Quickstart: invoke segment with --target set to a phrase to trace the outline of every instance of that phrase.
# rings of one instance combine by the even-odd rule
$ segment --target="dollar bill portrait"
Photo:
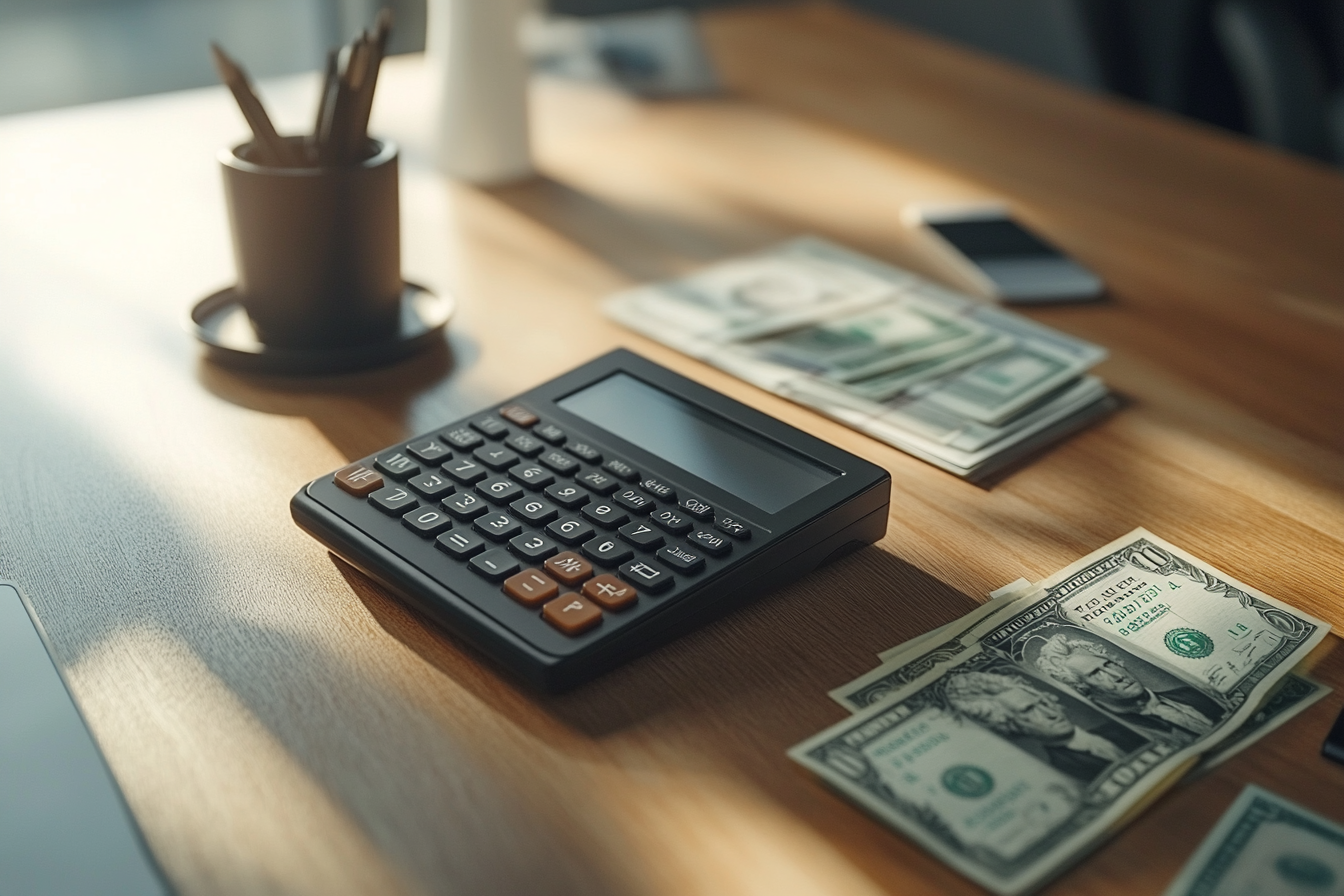
[[[1087,727],[1075,721],[1059,696],[1037,683],[1017,675],[992,672],[967,671],[949,674],[944,689],[944,696],[949,706],[961,715],[1008,739],[1042,759],[1058,771],[1087,785],[1108,769],[1148,743],[1144,737],[1121,724],[1094,713],[1096,717]]]
[[[1211,697],[1135,658],[1089,637],[1057,633],[1046,638],[1035,658],[1035,667],[1053,680],[1068,687],[1129,725],[1168,736],[1180,742],[1189,742],[1209,734],[1226,714],[1226,709]]]

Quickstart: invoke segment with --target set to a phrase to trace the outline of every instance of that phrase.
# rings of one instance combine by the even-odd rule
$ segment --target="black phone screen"
[[[949,242],[971,260],[1031,257],[1036,258],[1063,257],[1062,253],[1008,218],[936,222],[928,222],[928,226]]]

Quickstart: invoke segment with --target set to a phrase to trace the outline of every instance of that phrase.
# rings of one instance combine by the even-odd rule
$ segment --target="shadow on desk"
[[[793,585],[767,595],[563,695],[543,695],[527,689],[461,639],[387,594],[382,588],[332,554],[331,558],[379,625],[421,657],[486,703],[497,704],[503,681],[511,694],[507,704],[494,706],[523,728],[532,726],[533,710],[512,711],[530,703],[573,732],[592,740],[657,723],[656,717],[686,715],[704,723],[742,725],[776,753],[844,711],[816,698],[879,663],[876,653],[963,615],[977,606],[977,602],[880,548],[870,546],[815,571]]]
[[[307,418],[347,460],[363,457],[410,434],[410,406],[414,400],[448,380],[455,373],[472,365],[481,352],[472,337],[451,330],[445,340],[422,354],[387,367],[354,373],[320,377],[289,377],[254,375],[224,368],[203,359],[197,363],[197,379],[208,392],[232,404],[262,413]],[[369,421],[378,421],[378,427],[368,426]]]

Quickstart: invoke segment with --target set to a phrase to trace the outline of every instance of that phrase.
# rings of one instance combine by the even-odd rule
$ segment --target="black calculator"
[[[886,533],[891,479],[885,470],[628,351],[616,350],[499,405],[371,455],[306,485],[290,502],[295,522],[338,555],[538,689],[559,692],[582,682]]]

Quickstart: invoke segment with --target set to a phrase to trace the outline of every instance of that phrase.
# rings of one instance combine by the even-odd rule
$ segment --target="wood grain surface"
[[[459,299],[446,350],[379,373],[294,381],[241,376],[206,365],[183,323],[190,304],[233,278],[216,152],[246,135],[224,88],[0,119],[0,572],[30,592],[90,723],[169,877],[182,894],[970,894],[980,890],[828,792],[785,759],[786,747],[843,716],[824,692],[876,664],[876,652],[971,610],[989,590],[1019,576],[1039,577],[1140,524],[1269,593],[1344,627],[1344,178],[1327,169],[1101,97],[1091,96],[827,5],[716,12],[705,29],[729,92],[716,99],[643,103],[595,87],[540,81],[533,92],[537,179],[487,190],[448,183],[430,166],[428,70],[414,57],[388,63],[373,127],[401,143],[404,273]],[[457,641],[330,556],[289,521],[287,499],[305,481],[394,441],[531,386],[621,344],[878,463],[893,473],[892,519],[885,540],[565,697],[543,699],[518,689]],[[935,275],[897,220],[906,201],[1001,197],[1114,286],[1106,304],[1030,312],[1032,317],[1111,348],[1100,373],[1127,399],[1123,411],[982,489],[605,323],[595,309],[608,292],[808,232]],[[1157,894],[1247,781],[1341,819],[1344,773],[1317,753],[1344,696],[1344,651],[1333,651],[1316,670],[1337,692],[1207,777],[1179,787],[1046,892]],[[262,85],[284,131],[310,121],[316,77]]]

